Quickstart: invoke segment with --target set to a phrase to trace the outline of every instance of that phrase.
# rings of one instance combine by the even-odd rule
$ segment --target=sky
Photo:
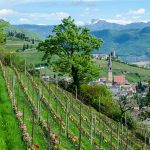
[[[72,15],[73,20],[74,18],[77,25],[83,25],[92,23],[97,20],[105,20],[109,22],[112,22],[122,24],[128,24],[134,22],[146,22],[150,20],[150,0],[0,0],[0,19],[3,19],[8,21],[12,24],[27,24],[50,25],[54,25],[60,23],[62,19]]]

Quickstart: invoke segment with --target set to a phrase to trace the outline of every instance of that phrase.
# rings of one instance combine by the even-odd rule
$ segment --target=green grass
[[[125,74],[127,78],[130,82],[135,82],[139,81],[139,75],[143,80],[150,76],[150,70],[147,70],[135,67],[129,66],[129,65],[117,62],[113,62],[113,74]],[[113,144],[116,144],[116,140],[117,136],[115,132],[117,125],[117,123],[109,119],[105,116],[101,114],[100,116],[101,120],[101,124],[97,123],[96,127],[102,132],[104,131],[104,136],[107,141],[110,141],[110,132],[106,132],[107,127],[109,129],[113,126],[113,132],[114,136],[113,140]],[[41,82],[39,82],[39,79],[35,79],[38,85],[38,88],[43,89],[43,94],[49,102],[50,106],[54,109],[56,114],[60,116],[62,115],[62,118],[65,123],[66,119],[66,114],[64,109],[63,109],[61,104],[58,104],[58,109],[56,113],[56,104],[57,102],[52,94],[49,94],[48,90],[43,86]],[[41,103],[41,115],[44,122],[46,123],[47,118],[47,114],[49,117],[49,121],[51,125],[53,132],[59,135],[60,126],[60,122],[54,119],[54,116],[44,104],[45,103]],[[31,51],[33,50],[30,51],[20,52],[16,54],[23,59],[26,59],[28,64],[32,63],[33,64],[37,64],[41,63],[41,60],[43,53],[39,53],[36,51]],[[31,97],[33,103],[37,105],[38,97],[38,93],[35,89],[30,80],[28,84],[28,77],[27,77],[21,73],[22,74],[22,78],[21,79],[23,83],[27,90],[28,95]],[[38,125],[36,119],[35,136],[35,143],[42,145],[46,144],[43,133],[41,129]],[[20,87],[17,80],[15,87],[15,95],[17,100],[18,98],[18,105],[20,109],[21,112],[24,98],[25,100],[25,96],[22,90],[21,89],[19,93],[18,91],[18,87]],[[29,130],[30,135],[31,133],[32,119],[31,115],[32,115],[31,109],[26,101],[25,121]],[[67,138],[65,133],[63,132],[61,136],[60,137],[62,142],[61,143],[60,147],[62,147],[68,149],[74,149],[74,146],[72,142]],[[56,91],[54,85],[51,85],[51,87],[55,93],[60,99],[64,107],[66,107],[66,101],[67,99],[62,92]],[[108,68],[107,61],[99,61],[100,67],[102,71],[101,72],[101,76],[107,77],[107,70]],[[79,129],[74,122],[70,120],[69,126],[69,130],[75,135],[79,136]],[[89,140],[83,135],[82,136],[82,146],[85,150],[88,147],[89,150],[94,148],[90,144]],[[83,116],[87,117],[90,122],[91,117],[89,106],[83,105]],[[89,124],[83,121],[82,126],[88,133],[90,133],[90,129]],[[79,114],[72,109],[71,108],[71,113],[79,122]],[[73,102],[74,101],[73,105],[76,106],[78,111],[79,111],[79,104],[74,98]],[[103,148],[105,149],[109,149],[109,142],[107,143],[103,142]],[[97,116],[98,119],[99,117],[99,113],[92,108],[93,114]],[[135,142],[137,140],[133,135],[130,139],[130,140]],[[14,46],[18,46],[22,45],[20,41],[16,41],[16,45]],[[98,144],[99,140],[100,139],[96,136],[95,140]],[[11,44],[7,47],[11,52]],[[126,135],[126,133],[124,129],[123,132],[124,136]],[[46,74],[50,73],[47,69]],[[69,99],[71,96],[69,93],[68,95]],[[135,143],[139,146],[141,141],[139,143]],[[12,74],[14,74],[14,71],[12,71]],[[125,137],[123,137],[124,140],[126,138]]]
[[[0,149],[3,150],[11,149],[18,150],[25,149],[25,147],[23,141],[21,139],[21,130],[19,128],[19,124],[18,126],[17,120],[11,106],[11,103],[5,85],[4,79],[3,79],[1,71],[0,72]]]
[[[24,109],[24,123],[26,124],[27,128],[27,130],[30,136],[32,136],[32,111],[30,106],[23,91],[20,86],[18,82],[18,80],[16,80],[14,88],[14,95],[16,102],[16,103],[18,107],[18,111],[23,112],[23,106],[25,106]],[[47,146],[47,139],[46,139],[42,130],[38,123],[38,121],[37,117],[35,117],[34,128],[34,137],[33,144],[37,144],[41,147],[39,149],[43,150],[43,147]],[[7,68],[6,68],[9,73],[9,75],[8,79],[10,84],[9,83],[10,87],[9,85],[10,89],[12,86],[12,80],[11,82],[12,77],[14,74],[14,73],[11,69]]]
[[[39,52],[39,54],[35,49],[34,51],[30,51],[20,52],[16,54],[22,58],[22,59],[26,59],[27,63],[30,64],[30,63],[36,65],[34,64],[39,64],[43,61],[41,61],[42,59],[43,53]]]
[[[33,98],[35,104],[37,103],[38,97],[37,93],[35,92],[34,96],[33,97],[33,92],[32,92],[34,88],[33,87],[33,86],[29,80],[29,86],[28,83],[28,78],[24,76],[23,75],[22,73],[22,81],[24,81],[24,85],[27,87],[29,95]],[[75,123],[71,120],[69,122],[69,129],[74,135],[79,136],[79,130]],[[85,150],[86,148],[87,147],[92,150],[92,147],[85,136],[82,136],[82,146]],[[52,96],[47,93],[48,98],[49,102],[49,103],[54,110],[56,111],[56,102]],[[57,115],[61,116],[62,113],[62,119],[65,123],[66,115],[66,114],[63,109],[59,106],[58,105]],[[44,120],[46,120],[47,113],[49,110],[43,105],[42,104],[41,110],[41,114]],[[55,133],[59,134],[59,121],[57,121],[54,125],[52,124],[52,128],[53,127],[55,131],[56,129]],[[68,150],[69,148],[68,146],[71,144],[67,143],[69,144],[64,144],[63,147],[66,147]],[[40,83],[39,87],[42,89],[42,87]],[[67,138],[66,141],[64,143],[68,142]],[[52,123],[52,117],[51,119],[50,118],[51,122]]]
[[[55,134],[59,135],[60,126],[59,123],[60,123],[59,121],[57,122],[55,121],[52,115],[47,109],[43,103],[41,103],[41,115],[42,119],[45,124],[47,123],[47,116],[48,114],[48,118],[51,128],[51,133],[55,133]],[[35,123],[36,125],[34,133],[35,133],[34,137],[34,142],[35,144],[39,144],[41,148],[41,150],[44,149],[44,145],[45,147],[47,146],[45,138],[46,137],[42,134],[43,132],[41,128],[39,128],[37,118]],[[27,92],[30,97],[32,102],[37,106],[38,94],[32,86],[30,82],[28,82],[27,78],[22,74],[21,75],[21,82],[22,80],[24,85],[27,89]],[[29,107],[29,103],[26,102],[25,107],[25,122],[29,131],[29,132],[31,136],[32,128],[32,113],[30,108]],[[63,134],[60,136],[59,136],[61,140],[60,148],[70,149],[74,149],[74,147],[72,143],[67,139],[65,133],[61,133]],[[18,85],[16,85],[16,90],[15,88],[16,93],[15,95],[18,100],[19,97],[19,99],[18,103],[20,108],[22,108],[23,104],[22,104],[25,97],[22,90],[18,92]],[[14,73],[14,72],[12,69],[11,72],[12,76]],[[29,87],[28,85],[29,84]]]
[[[99,117],[101,123],[99,124],[97,119],[96,123],[97,122],[96,126],[104,135],[105,140],[103,141],[102,142],[102,147],[106,150],[110,148],[110,130],[113,126],[112,134],[113,132],[113,140],[112,138],[113,145],[116,145],[117,141],[116,142],[117,135],[116,133],[117,123],[103,115],[98,113],[97,111],[92,108],[91,107],[92,111],[94,117],[95,115],[98,120]],[[59,129],[60,131],[60,123],[58,120],[54,119],[54,116],[44,104],[41,100],[41,115],[42,119],[46,124],[47,118],[47,114],[48,116],[49,120],[52,130],[52,132],[58,135],[61,139],[60,149],[61,148],[70,149],[74,149],[73,143],[71,142],[69,138],[67,138],[65,133],[64,130],[60,136],[60,134]],[[50,105],[50,107],[54,109],[56,114],[60,116],[62,115],[62,118],[65,123],[66,116],[65,118],[66,114],[65,111],[62,106],[58,103],[57,103],[58,110],[56,107],[56,101],[52,93],[50,95],[47,89],[39,81],[39,79],[35,78],[39,89],[40,87],[43,92],[43,94],[47,99]],[[21,80],[27,91],[28,95],[29,95],[32,102],[37,106],[38,96],[38,92],[29,79],[28,81],[28,77],[23,74],[25,73],[19,73],[21,76]],[[43,146],[48,145],[45,143],[47,143],[44,135],[42,130],[39,126],[36,119],[35,126],[34,137],[34,142],[35,144],[39,144],[41,148],[40,149],[42,150]],[[24,93],[19,87],[20,87],[18,80],[16,80],[15,89],[15,98],[17,99],[17,103],[19,108],[19,111],[22,111],[23,101],[26,100]],[[25,122],[30,135],[31,135],[32,129],[32,114],[30,106],[28,102],[26,101],[25,105]],[[141,147],[142,143],[142,142],[137,140],[129,131],[129,133],[131,137],[129,137],[130,141],[126,140],[126,130],[121,131],[121,126],[120,128],[120,137],[124,142],[128,142],[130,148],[132,149],[132,144],[135,143],[139,147]],[[54,92],[60,99],[64,107],[66,106],[67,99],[72,97],[69,93],[66,92],[67,96],[68,97],[64,96],[65,95],[62,91],[62,89],[57,89],[56,91],[56,87],[52,84],[50,86]],[[85,149],[91,150],[96,149],[90,143],[89,139],[86,138],[84,134],[82,134],[82,148]],[[79,122],[79,103],[75,100],[77,99],[72,99],[74,107],[76,107],[77,111],[77,112],[73,110],[72,106],[71,108],[71,115],[73,115]],[[74,122],[70,118],[69,125],[69,129],[73,134],[74,135],[79,136],[79,129]],[[91,112],[89,107],[83,104],[82,105],[82,116],[87,118],[89,122],[90,121],[91,117],[90,112]],[[89,133],[90,133],[90,129],[87,123],[89,123],[87,122],[82,120],[82,128],[83,128]],[[15,74],[13,70],[7,68],[6,72],[12,75],[14,75]],[[98,144],[99,144],[99,139],[97,136],[92,140]],[[92,132],[94,138],[94,128]],[[122,145],[119,146],[123,149]],[[129,143],[132,141],[133,143]],[[109,129],[109,131],[106,130]],[[17,90],[20,89],[19,91]],[[104,141],[106,140],[107,142]]]
[[[117,126],[116,122],[112,122],[112,120],[109,120],[105,117],[101,113],[99,117],[98,111],[97,113],[94,109],[92,109],[93,115],[94,117],[96,113],[97,115],[97,120],[98,118],[100,119],[101,117],[101,121],[100,125],[99,123],[96,124],[96,128],[100,131],[104,133],[105,140],[110,141],[110,133],[106,131],[107,127],[110,131],[111,127],[112,125],[113,127],[113,139],[112,139],[114,146],[117,142],[116,140],[117,138],[116,129],[114,129],[118,127]],[[68,100],[71,99],[71,101],[74,103],[71,106],[71,115],[72,115],[77,119],[79,119],[79,103],[77,103],[76,99],[72,99],[72,96],[70,95],[68,95]],[[65,95],[63,91],[63,94],[61,89],[57,89],[56,91],[56,87],[52,84],[50,85],[48,85],[59,98],[65,107],[66,103],[66,101],[67,97],[63,96]],[[88,106],[84,105],[82,105],[82,115],[87,118],[89,122],[91,119],[90,111]],[[48,93],[45,91],[47,91],[43,86],[42,88],[41,82],[39,85],[38,79],[34,79],[37,80],[37,83],[42,90],[44,95],[47,97],[48,97]],[[86,125],[89,123],[83,120],[82,121],[82,127],[86,129],[89,133],[90,131],[88,130],[90,130],[89,126]],[[105,149],[109,149],[109,142],[107,143],[103,142],[103,146]],[[50,103],[55,106],[52,107],[56,108],[56,102],[54,102],[51,98]],[[134,140],[133,139],[137,141],[137,140],[133,135],[130,140],[130,142]],[[123,133],[124,135],[123,140],[126,136],[126,130],[124,130]],[[74,110],[72,106],[76,107],[77,111],[74,111]],[[50,93],[51,97],[53,95],[51,91]],[[139,148],[141,146],[137,144],[139,143],[135,143],[138,145]],[[58,107],[61,107],[59,105],[58,103]],[[94,130],[93,132],[93,137],[94,135]],[[62,114],[64,113],[61,110]],[[96,137],[95,140],[93,141],[96,141]]]

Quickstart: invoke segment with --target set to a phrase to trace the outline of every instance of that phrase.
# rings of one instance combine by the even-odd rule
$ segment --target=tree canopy
[[[8,23],[2,20],[0,20],[0,44],[5,43],[6,35],[4,32],[4,28],[8,25]]]
[[[64,75],[72,77],[73,83],[74,86],[75,84],[78,88],[79,87],[81,83],[89,82],[92,78],[93,79],[99,75],[99,71],[94,61],[92,61],[92,56],[91,54],[93,50],[97,50],[101,48],[102,40],[97,38],[90,34],[90,33],[89,29],[85,28],[81,28],[77,26],[71,18],[72,17],[68,17],[68,18],[62,20],[62,23],[58,25],[54,26],[53,32],[54,34],[49,36],[45,41],[40,43],[39,46],[39,50],[44,52],[43,60],[46,60],[45,59],[50,63],[54,70],[60,73],[60,75]]]
[[[149,78],[148,85],[149,91],[148,91],[146,99],[146,105],[149,106],[150,106],[150,80]]]

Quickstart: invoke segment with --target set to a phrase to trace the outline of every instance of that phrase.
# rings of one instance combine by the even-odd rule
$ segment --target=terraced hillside
[[[84,149],[86,150],[103,149],[107,150],[112,149],[140,149],[149,149],[147,142],[148,135],[145,134],[145,142],[136,137],[133,133],[122,125],[108,118],[104,115],[98,112],[94,109],[85,105],[75,98],[69,93],[58,87],[58,85],[52,83],[46,82],[37,77],[32,76],[27,72],[20,72],[16,67],[12,65],[11,67],[1,64],[1,79],[3,74],[10,98],[13,106],[18,119],[20,123],[20,128],[22,132],[24,142],[27,147],[33,149],[38,148],[42,150],[47,149]],[[15,137],[19,140],[19,138]]]

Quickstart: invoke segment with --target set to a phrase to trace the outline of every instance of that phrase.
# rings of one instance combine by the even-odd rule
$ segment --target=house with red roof
[[[126,75],[115,75],[113,79],[114,84],[123,85],[126,83],[125,76]]]

